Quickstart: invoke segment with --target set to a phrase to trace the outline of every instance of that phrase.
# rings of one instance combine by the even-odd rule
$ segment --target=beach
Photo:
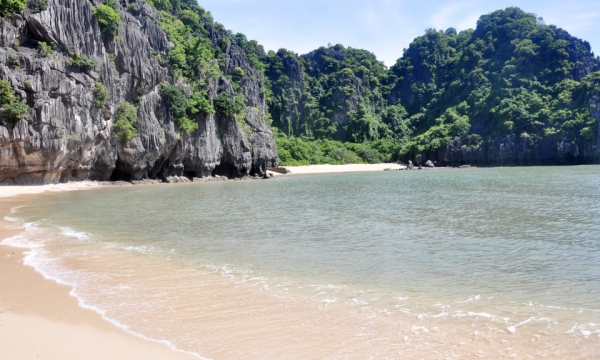
[[[280,167],[289,170],[291,175],[310,174],[342,173],[361,172],[372,172],[383,171],[388,169],[395,170],[405,169],[407,166],[396,163],[383,163],[379,164],[356,164],[334,165],[329,164],[319,165],[295,166],[284,166]],[[271,172],[275,176],[282,175],[275,172]]]
[[[80,307],[76,298],[69,295],[71,288],[46,279],[31,267],[23,265],[24,249],[0,245],[0,350],[3,359],[11,360],[46,359],[174,359],[194,359],[195,357],[175,351],[163,344],[146,340],[127,333],[108,322],[97,313]],[[94,183],[78,183],[42,186],[0,187],[0,241],[19,234],[22,230],[18,223],[4,220],[11,210],[35,200],[45,192],[68,191],[97,188]]]
[[[567,232],[588,217],[594,198],[578,198],[571,192],[561,192],[560,208],[550,207],[547,198],[567,180],[580,179],[579,190],[593,195],[598,183],[596,168],[484,169],[470,170],[378,172],[353,171],[344,175],[295,176],[291,175],[267,181],[219,182],[112,187],[91,182],[31,187],[0,187],[0,240],[20,235],[21,239],[7,243],[29,245],[29,249],[0,245],[0,346],[7,359],[240,359],[435,358],[593,358],[600,355],[596,286],[581,266],[599,251],[593,240],[598,224],[592,219],[574,235]],[[524,236],[521,227],[489,226],[490,213],[506,224],[520,224],[524,217],[514,212],[515,203],[527,214],[538,216],[534,221],[521,223],[535,228]],[[557,246],[574,261],[568,261],[553,254]],[[565,209],[570,216],[551,226]],[[413,226],[407,219],[419,219],[420,226]],[[572,235],[582,239],[573,246]],[[547,268],[547,264],[559,263],[561,267]],[[568,281],[571,293],[562,291]]]
[[[49,359],[149,359],[193,359],[197,357],[170,349],[167,345],[144,339],[130,334],[112,324],[96,312],[79,306],[78,299],[70,295],[72,288],[45,278],[31,267],[23,264],[25,250],[0,244],[0,349],[6,360]],[[5,220],[13,209],[35,201],[46,193],[51,193],[97,189],[104,186],[96,182],[87,181],[37,186],[0,186],[0,241],[18,235],[23,231],[19,223]],[[380,171],[390,167],[388,163],[375,165],[364,165],[293,167],[293,174],[299,174],[362,171]]]

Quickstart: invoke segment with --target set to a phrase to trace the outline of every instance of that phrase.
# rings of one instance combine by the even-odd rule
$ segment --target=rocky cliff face
[[[0,78],[10,82],[19,98],[30,107],[24,119],[12,124],[0,118],[0,184],[38,184],[77,180],[137,180],[146,178],[161,179],[174,175],[196,177],[214,174],[236,177],[248,175],[265,175],[267,166],[276,166],[277,156],[273,135],[269,127],[261,77],[248,62],[242,49],[233,42],[227,46],[224,75],[230,75],[237,66],[249,74],[240,84],[247,106],[241,119],[214,114],[194,116],[199,128],[191,133],[181,132],[159,92],[159,83],[174,83],[189,96],[190,90],[186,84],[173,77],[170,68],[159,60],[165,57],[172,46],[157,23],[159,16],[151,6],[139,1],[137,14],[127,13],[128,1],[119,2],[121,21],[116,38],[108,38],[103,34],[93,12],[93,6],[101,4],[96,0],[49,0],[47,9],[37,14],[28,9],[0,21]],[[116,137],[113,128],[117,106],[124,101],[132,102],[138,111],[137,136],[125,144]],[[234,93],[232,85],[225,76],[208,81],[208,98],[212,103],[219,92]],[[93,70],[79,71],[69,64],[75,53],[93,59],[96,65]],[[108,89],[109,96],[103,108],[93,107],[94,85],[99,82]],[[52,56],[43,57],[38,50],[38,42],[54,43],[58,47]],[[215,30],[211,36],[216,47],[221,33]]]
[[[470,135],[449,141],[445,147],[436,153],[426,153],[417,155],[413,160],[418,164],[424,164],[429,160],[436,162],[440,165],[458,166],[463,165],[494,166],[520,166],[563,165],[600,164],[600,93],[594,93],[586,100],[595,123],[596,140],[587,140],[580,137],[568,137],[557,135],[551,136],[536,140],[528,136],[521,136],[517,134],[512,134],[502,137],[491,138],[474,144]],[[484,123],[474,127],[480,131],[486,130]]]

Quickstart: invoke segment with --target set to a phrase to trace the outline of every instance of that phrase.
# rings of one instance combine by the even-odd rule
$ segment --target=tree
[[[9,14],[16,13],[24,9],[27,3],[27,0],[2,0],[0,3],[0,18],[2,18]]]
[[[100,5],[95,7],[93,11],[101,27],[101,31],[111,36],[116,35],[121,19],[119,12],[114,9],[110,6],[106,5]]]
[[[117,107],[116,116],[116,121],[114,125],[114,132],[117,138],[124,143],[128,143],[131,139],[138,135],[138,130],[134,127],[137,122],[138,116],[136,107],[128,102],[123,102]]]

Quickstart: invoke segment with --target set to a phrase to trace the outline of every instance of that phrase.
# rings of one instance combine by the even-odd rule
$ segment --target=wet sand
[[[79,307],[77,299],[69,295],[71,288],[45,279],[31,267],[22,264],[24,250],[0,245],[0,351],[2,359],[26,360],[31,359],[186,359],[196,358],[173,350],[163,344],[145,340],[129,334],[107,322],[99,314]],[[0,241],[19,234],[22,230],[17,223],[7,221],[3,218],[14,208],[35,200],[39,193],[50,190],[73,190],[79,188],[90,188],[89,184],[68,184],[42,187],[0,187]]]

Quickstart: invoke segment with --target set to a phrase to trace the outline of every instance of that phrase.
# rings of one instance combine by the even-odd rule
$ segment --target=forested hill
[[[475,30],[456,31],[452,28],[443,31],[431,29],[413,41],[395,65],[388,69],[369,52],[336,45],[322,48],[302,56],[283,50],[261,55],[270,92],[268,103],[274,126],[278,129],[277,140],[279,157],[286,163],[351,162],[355,161],[412,160],[422,163],[428,159],[448,164],[511,165],[600,163],[599,136],[600,61],[592,53],[589,43],[570,36],[567,31],[544,23],[542,19],[516,8],[508,8],[480,17]]]
[[[229,177],[265,176],[267,168],[281,164],[376,162],[395,160],[436,161],[440,164],[515,165],[600,163],[600,61],[593,54],[589,44],[515,7],[481,16],[475,30],[429,30],[412,42],[398,62],[389,69],[370,52],[338,45],[323,47],[302,56],[286,50],[266,52],[260,44],[228,30],[193,0],[16,0],[0,3],[0,184],[32,184],[76,180],[146,180],[181,181],[217,175]]]

